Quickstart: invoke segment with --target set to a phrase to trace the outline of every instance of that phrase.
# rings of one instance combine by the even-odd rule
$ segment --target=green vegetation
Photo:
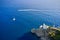
[[[49,32],[49,36],[54,38],[54,40],[60,40],[60,29],[54,29],[48,28],[52,31]]]
[[[53,37],[55,40],[60,40],[60,35],[55,35],[57,36]]]
[[[56,30],[55,36],[53,38],[56,40],[60,40],[60,31],[58,30]]]

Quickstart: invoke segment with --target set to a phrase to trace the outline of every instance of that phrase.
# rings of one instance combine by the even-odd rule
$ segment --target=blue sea
[[[30,31],[32,28],[38,28],[39,26],[42,25],[44,22],[46,25],[53,26],[53,25],[56,25],[56,28],[57,26],[60,26],[60,19],[59,16],[55,16],[56,15],[55,12],[49,12],[49,11],[18,11],[19,8],[14,8],[14,7],[0,7],[0,40],[18,40],[19,38],[23,37],[24,34],[30,32]],[[14,21],[11,19],[16,18],[16,20]],[[35,39],[32,38],[31,40],[35,40]],[[24,37],[28,34],[26,34]],[[32,35],[30,35],[31,37]],[[28,38],[28,37],[27,38]],[[22,39],[21,39],[22,40]],[[37,39],[36,40],[37,40]]]

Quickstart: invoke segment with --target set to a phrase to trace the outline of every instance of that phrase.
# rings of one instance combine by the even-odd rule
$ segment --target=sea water
[[[55,26],[60,25],[60,21],[58,20],[60,20],[57,16],[49,15],[49,13],[47,14],[43,12],[39,11],[18,11],[18,9],[17,8],[9,7],[1,7],[0,10],[1,8],[0,13],[0,40],[17,40],[20,36],[21,38],[23,34],[24,36],[24,32],[25,33],[31,32],[29,31],[33,28],[37,28],[44,23],[47,25],[51,26],[55,25],[57,25]],[[12,19],[15,18],[15,20]],[[52,13],[52,12],[51,11],[51,13]],[[27,38],[28,38],[28,37],[27,36]]]

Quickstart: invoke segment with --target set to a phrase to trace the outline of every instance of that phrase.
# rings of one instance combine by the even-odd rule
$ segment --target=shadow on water
[[[32,32],[27,32],[29,33],[25,33],[22,37],[18,38],[18,40],[39,40],[39,39],[36,35],[31,33]]]

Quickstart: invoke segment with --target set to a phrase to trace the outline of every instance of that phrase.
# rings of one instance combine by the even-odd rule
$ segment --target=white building
[[[47,29],[48,27],[50,27],[45,24],[44,24],[40,26],[40,28]]]

